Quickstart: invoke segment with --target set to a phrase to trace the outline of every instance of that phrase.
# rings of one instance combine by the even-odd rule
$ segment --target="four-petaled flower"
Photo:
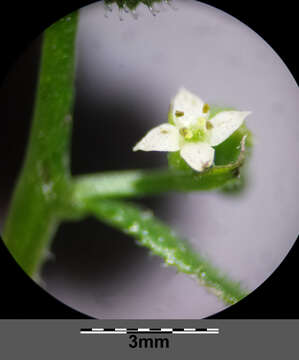
[[[215,150],[213,148],[224,141],[236,131],[242,124],[244,120],[250,113],[249,111],[221,111],[211,118],[209,118],[209,105],[205,103],[197,96],[182,88],[174,98],[170,107],[169,118],[169,123],[164,123],[150,130],[136,145],[132,151],[142,150],[143,151],[162,151],[173,152],[180,151],[180,155],[187,163],[192,168],[197,171],[202,171],[213,164]]]

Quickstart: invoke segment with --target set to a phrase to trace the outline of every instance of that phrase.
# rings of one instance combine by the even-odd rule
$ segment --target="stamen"
[[[175,113],[176,117],[180,117],[184,116],[184,112],[182,111],[177,110]]]
[[[187,140],[192,138],[193,136],[193,132],[189,129],[185,127],[182,128],[181,127],[179,131],[182,136],[186,139],[187,139]]]
[[[206,126],[206,118],[204,117],[199,117],[197,121],[197,125],[199,129],[205,130]]]
[[[203,108],[202,112],[203,110],[203,113],[206,113],[204,114],[208,113],[209,109],[210,111],[210,106],[208,104],[204,104]]]
[[[209,130],[213,128],[213,124],[209,121],[207,121],[206,124],[206,128]]]

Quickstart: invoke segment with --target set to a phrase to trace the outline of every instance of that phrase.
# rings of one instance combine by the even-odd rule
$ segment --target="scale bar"
[[[83,328],[80,330],[80,334],[90,334],[99,335],[112,334],[116,335],[125,334],[190,334],[219,334],[219,328]]]

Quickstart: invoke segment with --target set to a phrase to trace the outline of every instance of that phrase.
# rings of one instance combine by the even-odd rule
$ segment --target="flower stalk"
[[[73,183],[72,197],[74,204],[80,204],[82,200],[99,199],[128,198],[138,198],[142,196],[146,196],[155,195],[168,192],[182,192],[203,191],[219,189],[223,186],[225,186],[239,178],[240,168],[243,164],[245,159],[245,144],[238,160],[231,164],[224,166],[215,166],[200,173],[164,169],[156,170],[136,170],[83,175],[75,177]]]

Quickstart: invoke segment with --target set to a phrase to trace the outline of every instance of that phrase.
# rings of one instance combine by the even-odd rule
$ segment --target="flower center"
[[[196,123],[188,127],[181,127],[179,130],[180,134],[184,139],[185,141],[190,142],[203,142],[207,140],[208,131],[209,127],[209,123],[206,119],[205,117],[199,117]]]

